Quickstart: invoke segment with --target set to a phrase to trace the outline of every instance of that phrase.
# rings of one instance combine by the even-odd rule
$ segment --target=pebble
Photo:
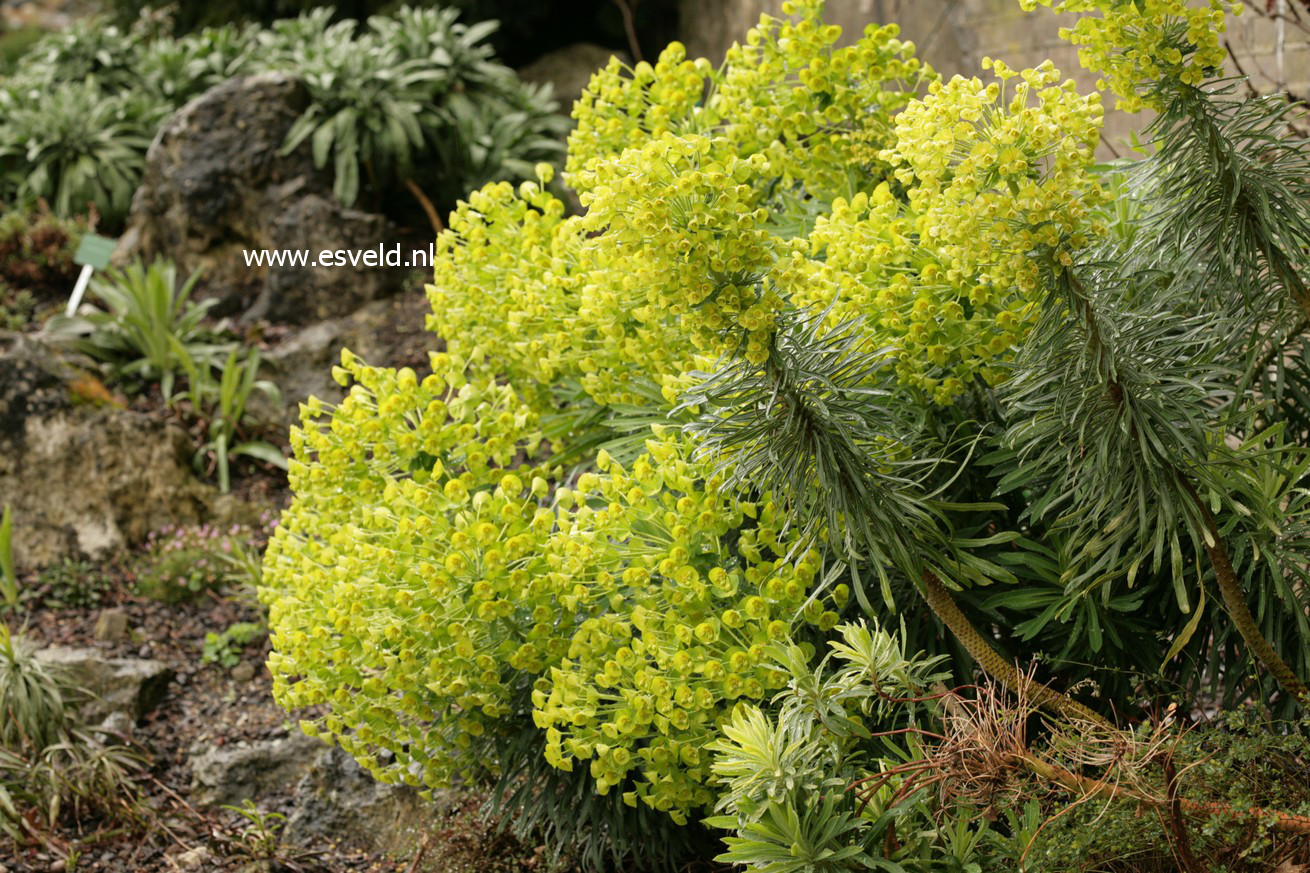
[[[108,732],[125,739],[131,738],[134,731],[135,725],[130,716],[122,712],[115,712],[108,715],[101,723],[99,727]]]
[[[207,847],[203,846],[198,846],[176,856],[176,861],[179,866],[184,869],[200,869],[209,859],[209,851]]]
[[[103,642],[119,642],[129,637],[129,619],[125,610],[117,608],[101,610],[97,618],[93,632],[94,639]]]
[[[254,665],[247,661],[242,661],[232,668],[231,675],[234,680],[240,682],[248,681],[254,677],[255,673]]]

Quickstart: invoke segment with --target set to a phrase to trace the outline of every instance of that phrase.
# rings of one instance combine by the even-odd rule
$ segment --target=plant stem
[[[430,200],[412,178],[406,178],[404,182],[405,186],[418,201],[426,214],[434,232],[439,235],[445,228],[437,210]]]
[[[1168,799],[1154,797],[1119,784],[1079,775],[1063,767],[1043,760],[1030,752],[1025,751],[1017,755],[1019,762],[1034,775],[1088,798],[1099,798],[1130,801],[1155,808],[1163,808],[1169,805]],[[1181,809],[1191,813],[1224,816],[1231,818],[1267,821],[1276,829],[1291,833],[1310,834],[1310,817],[1260,807],[1240,808],[1219,802],[1201,802],[1178,798],[1177,803]]]
[[[1261,632],[1247,604],[1245,594],[1238,581],[1227,549],[1220,537],[1217,527],[1199,495],[1186,479],[1182,479],[1200,515],[1208,536],[1203,545],[1212,566],[1226,610],[1246,644],[1283,689],[1305,705],[1310,705],[1310,689],[1282,659],[1269,641]]]
[[[955,636],[984,671],[1014,692],[1022,692],[1036,704],[1073,721],[1089,722],[1102,726],[1109,726],[1109,722],[1097,713],[1063,694],[1027,676],[998,653],[973,626],[957,605],[949,590],[935,573],[926,568],[922,573],[920,591],[931,609]]]

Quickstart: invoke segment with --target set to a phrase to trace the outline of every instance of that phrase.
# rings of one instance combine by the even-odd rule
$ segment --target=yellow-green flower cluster
[[[925,98],[912,104],[896,119],[897,144],[884,154],[899,167],[896,175],[908,188],[909,205],[917,215],[921,243],[938,253],[948,283],[969,282],[993,287],[993,295],[1030,294],[1036,292],[1043,269],[1070,264],[1075,253],[1087,245],[1092,211],[1108,197],[1092,170],[1103,114],[1099,94],[1079,95],[1072,80],[1060,82],[1060,74],[1049,61],[1035,69],[1013,72],[1003,62],[984,60],[984,67],[993,67],[999,80],[985,85],[977,78],[956,77],[946,84],[934,83]]]
[[[670,44],[653,66],[642,62],[630,68],[615,59],[595,75],[573,111],[577,126],[568,143],[567,181],[581,192],[591,184],[582,174],[593,161],[606,159],[666,134],[714,134],[714,160],[763,154],[773,162],[773,175],[787,185],[799,184],[810,195],[825,199],[850,191],[852,178],[881,178],[887,168],[878,156],[891,140],[891,117],[906,104],[920,84],[936,76],[914,56],[914,43],[900,40],[897,25],[870,25],[853,45],[837,47],[841,27],[823,24],[824,0],[788,0],[781,5],[786,19],[764,14],[743,43],[731,46],[722,67],[715,71],[705,59],[689,60],[681,43]]]
[[[577,314],[577,233],[570,233],[563,203],[536,184],[524,181],[517,190],[505,181],[477,190],[450,215],[449,229],[437,236],[433,283],[427,291],[434,310],[427,320],[427,328],[447,337],[449,351],[468,357],[494,353],[499,368],[514,384],[546,390],[568,366],[560,352],[569,347]],[[538,398],[539,408],[545,408],[549,398]]]
[[[891,141],[891,117],[908,103],[920,82],[934,76],[914,55],[914,44],[898,39],[899,27],[870,25],[852,46],[835,47],[843,29],[823,23],[824,0],[787,0],[781,9],[795,21],[763,15],[758,26],[748,32],[745,44],[734,44],[728,51],[721,82],[709,105],[712,116],[721,121],[721,133],[736,155],[766,154],[784,184],[800,183],[811,195],[827,199],[838,194],[849,194],[853,168],[860,177],[879,178],[887,169],[877,156]]]
[[[532,184],[516,194],[508,185],[490,186],[460,206],[440,244],[431,325],[460,354],[495,350],[512,382],[539,385],[531,398],[536,409],[549,409],[551,385],[577,381],[599,405],[635,402],[633,382],[644,379],[662,388],[670,404],[697,357],[742,344],[749,360],[761,361],[785,294],[801,305],[837,300],[846,314],[868,316],[877,341],[899,347],[902,380],[942,403],[950,402],[975,373],[995,381],[993,359],[1006,353],[1030,312],[991,287],[998,281],[941,247],[952,242],[927,239],[897,180],[893,228],[882,228],[884,217],[855,217],[844,205],[875,193],[902,161],[893,114],[912,102],[919,81],[932,79],[891,27],[871,27],[855,45],[837,48],[839,29],[823,25],[821,0],[785,4],[790,21],[764,16],[717,74],[673,44],[656,63],[627,70],[615,60],[596,75],[574,111],[580,125],[570,143],[569,178],[589,212],[582,218],[562,218],[558,202]],[[808,202],[820,216],[808,239],[775,222],[779,190]],[[955,143],[906,141],[904,152],[924,166]],[[1044,192],[1054,200],[1064,166],[1058,153]],[[1022,142],[1034,167],[1048,155],[1034,144],[1044,128]],[[987,268],[1034,271],[1022,253]],[[1072,136],[1085,139],[1073,116],[1052,105],[1054,119],[1071,121]],[[895,238],[895,246],[872,243],[870,235]],[[700,105],[707,82],[712,96]]]
[[[612,277],[622,292],[645,292],[645,303],[667,317],[675,318],[701,349],[714,350],[722,332],[735,326],[747,332],[753,352],[761,353],[782,299],[759,281],[772,263],[776,241],[766,227],[770,215],[763,205],[762,177],[772,169],[768,160],[758,154],[745,159],[730,156],[715,160],[715,143],[710,137],[694,134],[679,137],[668,133],[637,148],[628,149],[614,158],[592,162],[579,176],[582,183],[581,203],[589,209],[582,225],[594,235],[591,242],[600,261],[625,266]]]
[[[488,376],[466,377],[464,362],[445,354],[432,355],[432,375],[419,379],[413,371],[372,368],[345,351],[335,374],[342,384],[354,383],[348,396],[333,409],[312,398],[302,408],[302,426],[293,430],[289,482],[296,495],[266,552],[261,595],[268,604],[274,653],[269,658],[276,700],[289,709],[326,706],[327,712],[301,723],[307,732],[337,742],[382,780],[434,786],[478,765],[465,750],[507,711],[517,671],[538,672],[567,649],[569,618],[556,611],[551,593],[533,588],[544,567],[543,547],[553,529],[553,515],[541,506],[551,471],[526,463],[537,447],[536,417],[511,389]]]
[[[616,57],[594,75],[572,110],[576,126],[569,139],[566,162],[566,178],[578,190],[585,190],[585,182],[575,178],[593,159],[607,158],[670,132],[680,133],[708,129],[710,122],[700,105],[712,69],[706,59],[688,60],[682,43],[673,42],[662,52],[654,65],[642,61],[630,69]]]
[[[564,607],[571,610],[589,599],[609,597],[611,612],[582,621],[565,657],[533,695],[536,723],[545,730],[547,761],[566,770],[586,761],[601,794],[619,788],[627,804],[645,803],[683,822],[688,813],[711,805],[709,760],[700,753],[739,700],[761,701],[785,681],[765,657],[768,643],[788,637],[795,622],[809,622],[827,631],[838,618],[820,599],[807,600],[821,560],[816,552],[803,550],[776,506],[766,497],[754,504],[718,490],[718,480],[690,458],[689,445],[667,433],[627,470],[602,456],[603,475],[584,474],[573,489],[557,493],[559,531],[547,555],[551,570],[575,580]],[[848,593],[844,587],[833,593],[843,603]]]
[[[917,219],[883,182],[872,194],[834,199],[831,214],[821,217],[807,239],[794,243],[790,257],[781,258],[773,275],[778,287],[799,305],[829,310],[832,323],[863,315],[877,342],[891,346],[900,384],[919,391],[939,405],[948,405],[978,378],[995,385],[1005,372],[1000,365],[1036,312],[1032,295],[1000,293],[994,285],[975,282],[969,275],[951,274],[931,246],[917,244]]]
[[[523,389],[534,409],[544,412],[554,407],[551,386],[563,380],[575,380],[600,404],[637,402],[633,380],[658,378],[661,373],[680,373],[691,366],[692,344],[665,313],[648,305],[646,291],[625,278],[626,257],[616,258],[587,239],[588,226],[580,217],[564,217],[564,203],[535,183],[525,181],[517,189],[502,181],[472,193],[451,215],[449,228],[437,238],[434,284],[427,288],[432,310],[427,327],[446,339],[449,351],[471,358],[492,354],[501,373]]]
[[[529,462],[539,442],[536,415],[513,390],[448,354],[433,355],[433,376],[369,367],[346,352],[336,376],[353,387],[335,409],[311,399],[302,410],[302,427],[294,429],[290,480],[296,495],[267,551],[261,595],[269,606],[275,698],[288,709],[325,708],[301,724],[307,732],[340,744],[381,780],[431,787],[497,765],[479,738],[501,730],[518,694],[529,687],[549,760],[561,767],[587,758],[601,792],[622,785],[628,798],[681,817],[708,804],[707,765],[695,752],[738,699],[761,700],[779,679],[766,665],[763,644],[787,636],[798,620],[829,629],[838,618],[821,600],[808,601],[819,558],[801,548],[767,497],[755,504],[720,490],[678,431],[661,431],[628,470],[601,454],[596,472],[561,482],[558,471]]]
[[[1061,28],[1061,37],[1081,47],[1079,53],[1081,65],[1104,76],[1098,87],[1109,87],[1118,98],[1119,106],[1129,111],[1137,111],[1148,105],[1158,108],[1158,97],[1144,92],[1145,87],[1164,79],[1194,86],[1223,67],[1227,55],[1220,38],[1226,27],[1226,14],[1241,15],[1243,6],[1233,0],[1206,0],[1200,4],[1191,0],[1018,0],[1028,12],[1040,5],[1071,13],[1101,13],[1080,18],[1072,28]]]

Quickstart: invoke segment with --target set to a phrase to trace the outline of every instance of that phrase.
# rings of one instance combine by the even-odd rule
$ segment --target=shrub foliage
[[[485,41],[496,23],[461,24],[455,10],[401,7],[391,16],[373,16],[363,24],[349,18],[332,25],[332,9],[322,8],[265,27],[226,25],[175,38],[157,34],[154,19],[147,16],[126,30],[94,18],[36,42],[20,60],[15,73],[0,84],[0,203],[45,200],[62,216],[85,212],[91,203],[111,226],[125,217],[145,163],[145,153],[159,124],[173,111],[212,86],[235,76],[276,69],[301,78],[311,99],[284,144],[288,152],[307,142],[318,167],[332,166],[336,196],[352,206],[364,190],[375,207],[410,180],[446,204],[469,189],[497,179],[529,178],[533,163],[557,157],[564,126],[548,91],[521,83],[510,69],[497,62]]]
[[[717,70],[673,44],[652,64],[601,69],[577,104],[564,177],[588,211],[573,217],[550,191],[550,166],[517,186],[495,182],[467,196],[440,237],[429,326],[448,343],[427,374],[370,367],[346,350],[335,375],[350,395],[335,407],[311,397],[293,434],[292,502],[265,558],[276,696],[385,780],[435,787],[459,776],[509,779],[497,790],[571,796],[562,779],[680,824],[726,809],[709,823],[738,832],[725,858],[772,871],[980,869],[983,854],[1010,865],[1029,851],[1060,798],[1108,795],[1133,814],[1151,811],[1182,854],[1188,828],[1209,816],[1265,820],[1284,837],[1301,833],[1304,798],[1256,792],[1216,804],[1183,790],[1155,740],[1129,737],[1114,721],[1164,708],[1251,702],[1289,718],[1305,702],[1310,642],[1304,544],[1306,458],[1289,405],[1268,404],[1268,375],[1305,330],[1306,145],[1284,122],[1285,100],[1240,98],[1218,75],[1218,33],[1233,4],[1065,0],[1061,9],[1088,14],[1069,32],[1123,103],[1156,107],[1152,158],[1109,168],[1096,163],[1103,107],[1047,63],[1024,71],[988,59],[985,77],[941,82],[891,26],[872,26],[845,48],[816,0],[797,0],[750,31]],[[952,760],[997,777],[1030,779],[1032,802],[1000,823],[978,819],[994,799],[979,788],[933,794],[924,775]],[[591,821],[621,859],[641,851],[606,807]],[[1090,750],[1141,750],[1140,783],[1111,790],[1123,763]],[[845,622],[856,614],[903,617],[898,635]],[[967,685],[976,668],[996,683],[929,693],[945,677]],[[525,735],[556,774],[521,763]],[[1298,748],[1300,724],[1266,726]],[[1035,709],[1044,712],[1033,744],[1024,732]],[[579,819],[545,831],[577,834]]]

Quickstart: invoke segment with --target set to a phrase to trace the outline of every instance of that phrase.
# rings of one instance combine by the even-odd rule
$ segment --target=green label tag
[[[89,233],[84,235],[74,255],[74,263],[81,265],[88,265],[96,269],[103,269],[109,265],[111,256],[116,245],[116,240]]]

